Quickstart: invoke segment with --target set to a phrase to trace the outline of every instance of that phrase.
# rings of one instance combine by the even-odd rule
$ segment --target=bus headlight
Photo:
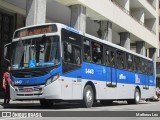
[[[45,86],[49,85],[50,84],[58,79],[60,75],[58,72],[57,74],[56,74],[51,77],[46,81]]]

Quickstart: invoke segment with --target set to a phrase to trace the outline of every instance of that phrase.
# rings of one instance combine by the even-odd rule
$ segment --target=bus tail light
[[[49,85],[50,84],[58,79],[60,75],[58,72],[57,74],[56,74],[51,77],[46,81],[45,86]]]

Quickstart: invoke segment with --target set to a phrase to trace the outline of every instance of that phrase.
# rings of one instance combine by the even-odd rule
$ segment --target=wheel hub
[[[138,102],[140,99],[139,93],[137,91],[136,93],[136,101]]]
[[[88,90],[86,93],[87,102],[91,102],[93,98],[92,92]]]

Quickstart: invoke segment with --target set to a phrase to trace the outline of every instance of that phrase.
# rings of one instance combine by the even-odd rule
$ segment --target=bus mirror
[[[11,43],[7,43],[9,44],[4,45],[4,60],[5,60],[10,63],[10,59],[9,61],[10,57],[10,55]]]

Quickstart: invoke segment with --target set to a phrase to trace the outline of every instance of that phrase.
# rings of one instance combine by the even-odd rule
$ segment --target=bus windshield
[[[17,41],[12,43],[12,55],[11,59],[12,69],[19,69],[34,68],[39,67],[54,66],[58,64],[60,60],[59,51],[59,40],[58,36],[48,36],[50,37],[42,36],[44,37],[30,39],[22,40]]]

